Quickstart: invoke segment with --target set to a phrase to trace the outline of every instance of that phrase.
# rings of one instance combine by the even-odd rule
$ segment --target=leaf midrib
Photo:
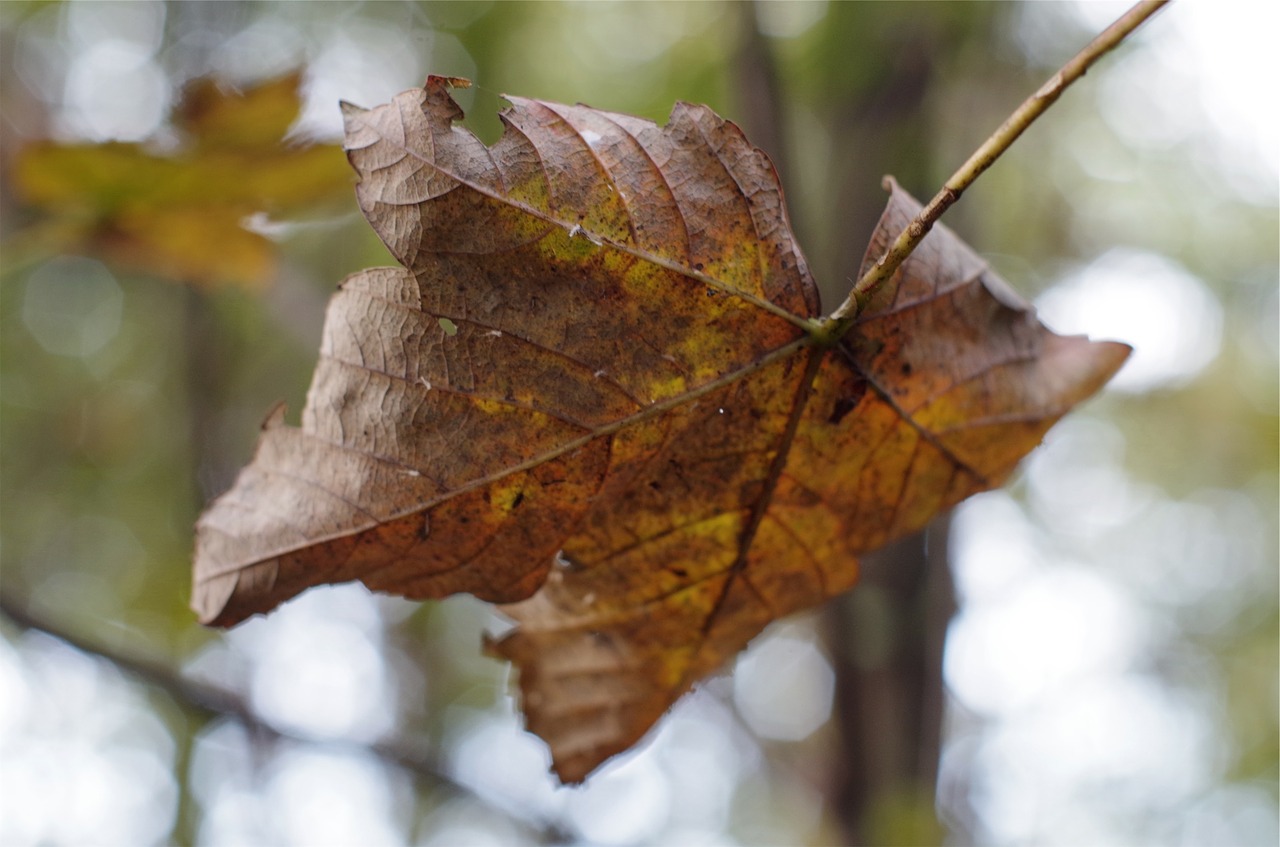
[[[594,428],[580,436],[522,462],[475,479],[432,498],[374,520],[373,526],[431,509],[454,498],[494,483],[512,475],[533,469],[583,447],[598,438],[610,435],[628,427],[645,422],[742,379],[813,344],[812,336],[804,335],[749,362],[743,366],[678,395],[659,401],[632,414]],[[263,555],[253,563],[233,565],[204,574],[199,581],[204,582],[241,571],[287,554],[317,546],[371,528],[367,526],[358,529],[341,531],[313,538],[307,544],[287,547]],[[336,449],[353,452],[384,464],[394,464],[403,471],[407,466],[388,457],[378,456],[323,438],[304,430],[304,434]],[[308,484],[329,494],[334,494],[313,481],[305,480]]]

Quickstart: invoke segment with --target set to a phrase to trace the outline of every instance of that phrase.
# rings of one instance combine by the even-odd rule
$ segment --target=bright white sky
[[[1243,158],[1238,167],[1254,181],[1263,183],[1274,199],[1280,172],[1280,97],[1275,96],[1280,74],[1280,52],[1276,46],[1280,31],[1280,4],[1266,0],[1185,0],[1166,7],[1138,33],[1149,60],[1132,90],[1157,98],[1169,107],[1163,120],[1182,124],[1190,122],[1223,150]],[[1075,3],[1077,13],[1091,28],[1100,30],[1125,11],[1131,4],[1099,0]],[[1187,94],[1195,94],[1200,110],[1188,108]]]
[[[1001,491],[976,497],[957,510],[953,559],[963,607],[948,641],[946,680],[963,708],[987,719],[971,758],[963,759],[955,778],[973,781],[976,807],[994,842],[1052,844],[1123,843],[1128,839],[1107,798],[1123,785],[1127,802],[1197,843],[1274,844],[1277,827],[1275,801],[1241,786],[1213,788],[1223,768],[1222,740],[1214,736],[1220,707],[1201,687],[1167,689],[1147,670],[1166,620],[1150,607],[1157,596],[1173,601],[1186,556],[1196,557],[1190,569],[1218,574],[1224,563],[1257,559],[1229,549],[1234,535],[1222,523],[1231,510],[1169,500],[1124,472],[1124,437],[1107,422],[1089,418],[1087,408],[1058,425],[1024,467],[1031,515]],[[1280,175],[1280,100],[1273,91],[1280,78],[1280,2],[1182,2],[1165,9],[1140,32],[1139,43],[1104,61],[1095,105],[1110,129],[1139,156],[1187,145],[1245,201],[1274,207]],[[1036,302],[1043,318],[1056,331],[1125,340],[1136,347],[1133,356],[1107,390],[1137,394],[1176,388],[1194,378],[1220,354],[1223,311],[1209,285],[1166,256],[1119,246],[1063,277]],[[1095,32],[1128,9],[1129,3],[1080,2],[1074,8]],[[1213,589],[1202,579],[1175,601],[1205,604]],[[1246,545],[1260,541],[1267,525],[1259,516],[1243,530]],[[1152,595],[1135,596],[1132,586],[1145,581]],[[1131,555],[1114,554],[1128,543]]]

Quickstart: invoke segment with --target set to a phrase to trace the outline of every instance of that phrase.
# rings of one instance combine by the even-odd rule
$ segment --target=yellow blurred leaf
[[[19,151],[14,164],[14,182],[19,199],[42,214],[62,236],[59,248],[97,255],[122,266],[187,283],[208,286],[231,284],[258,286],[268,283],[275,272],[275,247],[268,239],[243,227],[244,221],[257,212],[286,217],[347,195],[353,184],[342,153],[336,145],[287,146],[282,139],[300,110],[297,74],[233,94],[205,78],[188,85],[173,119],[184,140],[176,150],[163,152],[132,143],[77,144],[37,143]]]
[[[300,104],[298,93],[301,75],[294,73],[276,80],[262,84],[237,95],[230,93],[213,79],[203,78],[192,81],[185,89],[180,104],[173,117],[175,126],[188,135],[195,144],[224,149],[240,147],[257,148],[274,146],[283,137],[298,115]]]

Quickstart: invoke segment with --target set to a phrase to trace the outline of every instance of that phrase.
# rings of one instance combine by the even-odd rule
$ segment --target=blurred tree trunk
[[[943,648],[947,627],[956,607],[948,559],[948,518],[941,518],[927,529],[865,558],[860,587],[830,603],[825,612],[828,646],[836,675],[835,720],[839,729],[840,751],[836,758],[829,798],[851,845],[912,845],[941,843],[946,835],[933,810],[944,715]]]
[[[860,584],[855,591],[830,603],[824,611],[828,648],[836,676],[834,715],[840,744],[828,793],[832,813],[839,819],[849,845],[939,844],[945,835],[932,810],[943,719],[942,653],[946,629],[954,608],[943,519],[933,532],[919,532],[863,559]],[[938,49],[923,32],[908,29],[881,43],[886,52],[888,74],[862,97],[847,101],[835,119],[837,139],[856,140],[857,155],[841,157],[832,222],[840,231],[827,234],[833,243],[847,245],[836,256],[844,276],[858,277],[865,243],[881,211],[883,198],[875,191],[887,163],[897,160],[896,177],[906,185],[922,185],[929,174],[928,120],[923,116],[924,100],[936,71],[932,59]]]
[[[827,606],[822,624],[836,676],[834,716],[839,747],[833,752],[827,794],[830,813],[843,829],[843,842],[852,845],[938,844],[947,837],[934,809],[945,702],[942,663],[945,635],[956,605],[947,551],[948,519],[942,518],[927,529],[863,559],[860,586]],[[884,206],[880,177],[891,172],[910,191],[929,194],[955,163],[936,162],[930,99],[949,84],[958,57],[983,56],[971,49],[976,39],[995,39],[997,9],[990,4],[963,5],[920,4],[905,14],[901,4],[832,4],[823,23],[822,47],[814,62],[839,71],[808,97],[830,132],[834,156],[816,166],[826,177],[817,204],[820,231],[800,233],[823,291],[826,311],[838,304],[858,274],[867,240]],[[783,92],[771,43],[760,31],[754,5],[746,3],[738,69],[740,104],[748,133],[773,158],[792,198],[801,168],[815,163],[787,162],[789,133],[784,123],[791,97],[803,98],[807,92]]]

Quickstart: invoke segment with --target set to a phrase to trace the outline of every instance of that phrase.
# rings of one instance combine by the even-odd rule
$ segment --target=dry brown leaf
[[[998,485],[1060,415],[1097,390],[1124,361],[1127,346],[1056,336],[951,233],[937,227],[834,347],[815,331],[816,290],[789,226],[774,168],[735,126],[704,107],[678,104],[664,128],[634,117],[516,98],[502,116],[508,130],[490,149],[454,123],[462,114],[445,89],[461,81],[436,78],[372,111],[346,107],[348,155],[362,178],[357,193],[364,213],[405,269],[374,269],[348,278],[330,305],[320,357],[299,430],[271,419],[253,462],[199,521],[193,604],[204,621],[227,626],[318,584],[359,579],[372,588],[422,599],[466,591],[504,606],[518,627],[490,648],[517,664],[528,725],[549,742],[560,778],[574,782],[641,737],[680,695],[735,654],[770,621],[846,590],[857,579],[856,555],[909,532],[971,493]],[[919,209],[896,185],[868,252],[870,262]]]

